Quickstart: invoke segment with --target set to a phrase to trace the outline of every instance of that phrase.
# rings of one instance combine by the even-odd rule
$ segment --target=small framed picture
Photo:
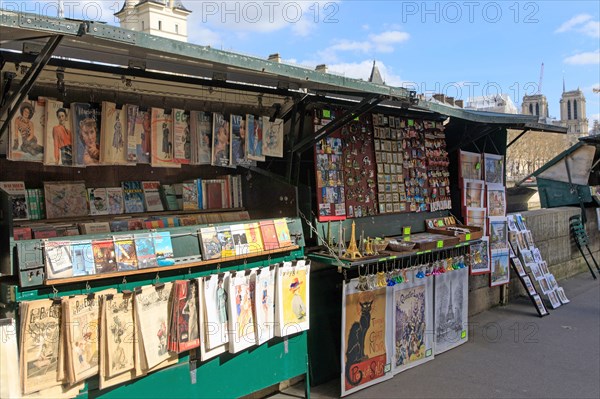
[[[545,295],[547,295],[552,291],[546,278],[544,277],[541,278],[537,280],[541,290]]]
[[[526,276],[527,274],[519,258],[515,257],[514,257],[511,259],[516,270],[519,276]]]
[[[524,234],[522,231],[520,231],[516,233],[516,235],[517,245],[520,252],[524,250],[528,250],[529,249],[525,239]]]
[[[566,304],[570,302],[571,301],[567,298],[563,288],[561,287],[560,287],[555,290],[555,291],[558,296],[559,299],[562,304]]]
[[[526,263],[526,265],[531,271],[535,279],[538,280],[545,276],[542,274],[540,269],[538,265],[535,263]]]
[[[488,237],[483,236],[480,242],[472,244],[470,247],[471,266],[470,271],[471,275],[486,274],[490,272],[489,248],[488,241]],[[428,222],[431,222],[433,228],[434,224],[431,220]]]
[[[530,250],[526,249],[522,249],[524,250],[520,250],[520,256],[523,263],[527,265],[530,264],[535,263],[535,259],[534,259],[532,254]]]
[[[530,296],[531,295],[532,296],[537,294],[537,292],[529,276],[527,275],[526,275],[522,277],[523,282]]]
[[[561,306],[561,303],[556,292],[554,291],[550,291],[547,295],[553,309],[555,309]]]
[[[510,275],[509,270],[509,257],[507,249],[499,250],[492,250],[491,259],[490,285],[491,287],[503,285],[509,283],[509,279]]]
[[[536,306],[539,315],[543,317],[544,316],[549,314],[540,296],[538,295],[533,295],[532,298]]]
[[[536,247],[535,247],[531,249],[531,251],[535,261],[538,262],[538,263],[543,261],[541,255],[541,254],[538,248]]]
[[[542,273],[545,275],[550,274],[550,272],[548,268],[547,263],[544,261],[540,261],[542,262],[538,262],[538,264]]]
[[[518,230],[518,228],[516,224],[515,217],[514,215],[508,215],[507,218],[508,225],[508,229],[513,232],[519,231]]]

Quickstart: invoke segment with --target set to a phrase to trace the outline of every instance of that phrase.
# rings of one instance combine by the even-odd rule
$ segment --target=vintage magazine
[[[169,350],[179,353],[196,348],[200,345],[199,328],[199,319],[197,291],[197,285],[195,280],[190,281],[186,280],[174,281],[173,296],[172,320],[171,324],[174,334],[169,336],[170,346]]]
[[[64,107],[62,102],[49,99],[46,102],[44,154],[44,165],[53,165],[72,166],[73,137],[71,125],[70,110]]]
[[[225,344],[216,347],[212,349],[208,349],[207,345],[208,335],[213,331],[207,320],[205,303],[204,299],[205,285],[205,279],[210,279],[210,275],[209,277],[196,278],[198,289],[198,305],[197,307],[199,311],[199,340],[200,338],[199,354],[201,361],[205,361],[221,354],[227,352],[227,345]]]
[[[206,350],[210,351],[229,342],[228,331],[228,313],[227,309],[228,295],[227,290],[228,286],[229,272],[225,272],[217,275],[208,276],[204,278],[204,288],[203,297],[205,316],[205,326],[210,327],[210,334],[206,329]]]
[[[213,116],[212,155],[211,165],[215,166],[230,166],[230,134],[229,119],[227,116],[220,113],[213,113]]]
[[[117,267],[119,271],[126,271],[137,270],[138,266],[138,257],[137,259],[135,244],[133,235],[119,235],[113,237],[115,249],[115,256]]]
[[[284,119],[277,119],[273,122],[269,122],[269,117],[262,116],[263,124],[263,144],[262,151],[264,156],[278,157],[283,158],[284,123]]]
[[[43,299],[34,301],[20,303],[21,326],[20,345],[20,361],[21,387],[23,395],[62,384],[58,378],[59,356],[59,348],[61,332],[61,321],[62,309],[60,301],[55,302],[51,299]]]
[[[388,287],[377,288],[369,291],[361,291],[357,290],[358,278],[343,284],[342,317],[341,346],[341,397],[388,379],[393,376],[390,365],[392,357],[387,337],[391,330],[387,325],[391,320],[388,309]]]
[[[115,255],[115,249],[113,239],[99,239],[97,240],[92,240],[92,249],[96,271],[96,274],[113,273],[118,271]]]
[[[246,237],[248,244],[248,248],[250,253],[262,252],[264,248],[263,247],[263,241],[259,224],[258,222],[252,222],[246,223],[244,225],[246,232]]]
[[[90,215],[94,216],[99,215],[105,215],[109,214],[107,188],[87,188],[89,209]]]
[[[287,223],[286,218],[274,219],[274,224],[277,236],[279,247],[283,248],[292,245],[292,243]]]
[[[17,328],[15,319],[12,318],[0,319],[0,398],[16,398],[20,397],[21,392],[19,384],[20,380],[19,367],[16,366],[19,360],[17,340]]]
[[[110,187],[106,189],[108,201],[108,206],[109,214],[122,214],[124,211],[124,204],[123,187]]]
[[[102,333],[100,349],[101,356],[106,357],[105,366],[100,372],[107,377],[112,377],[130,370],[134,369],[134,344],[135,340],[134,331],[134,321],[133,298],[132,293],[123,294],[123,293],[109,295],[104,295],[101,300],[102,316],[106,323],[106,328]]]
[[[164,110],[159,108],[152,108],[151,113],[151,131],[152,135],[151,148],[151,165],[154,167],[181,167],[180,163],[174,162],[173,157],[173,141],[172,116],[165,114]]]
[[[248,159],[256,161],[265,161],[265,157],[262,152],[263,126],[262,117],[254,117],[254,115],[246,114],[248,140],[246,140],[246,154]]]
[[[40,98],[36,101],[31,101],[25,100],[19,106],[19,110],[13,118],[10,125],[9,134],[10,139],[8,145],[8,159],[15,161],[19,161],[42,162],[44,157],[44,145],[45,121],[46,113],[45,109],[46,105],[46,99]]]
[[[212,148],[212,122],[211,118],[212,114],[208,112],[191,111],[190,116],[190,127],[193,139],[192,163],[198,165],[211,164]]]
[[[154,244],[151,233],[139,233],[134,235],[135,247],[139,269],[152,268],[158,266],[155,253]]]
[[[434,358],[433,347],[433,337],[430,332],[433,328],[433,277],[417,278],[415,271],[410,271],[403,276],[409,280],[399,284],[395,284],[392,289],[392,303],[391,310],[393,314],[392,320],[393,340],[393,353],[392,369],[394,374],[416,366]]]
[[[255,321],[255,326],[256,344],[260,345],[274,337],[274,317],[275,305],[274,301],[275,295],[275,272],[274,267],[265,267],[257,270],[255,277],[255,293],[254,297]]]
[[[310,262],[303,260],[298,260],[294,266],[291,262],[283,262],[283,265],[277,268],[276,276],[276,287],[277,291],[275,305],[276,324],[275,325],[275,335],[281,337],[289,335],[309,329],[309,282]]]
[[[72,247],[70,241],[44,241],[44,251],[46,270],[46,275],[49,280],[54,279],[65,278],[73,276],[73,270]]]
[[[183,109],[172,109],[172,116],[173,140],[173,161],[182,164],[189,164],[191,157],[191,138],[189,116]]]
[[[229,353],[236,353],[256,344],[255,325],[255,319],[253,309],[253,300],[255,293],[254,271],[249,270],[247,274],[242,270],[229,278],[229,290],[228,307],[230,316],[228,320],[229,334]]]
[[[158,266],[169,266],[174,265],[174,257],[172,244],[170,232],[166,231],[156,232],[152,233],[153,242]]]
[[[50,182],[44,182],[44,191],[46,210],[46,217],[49,219],[69,217],[75,217],[88,216],[88,212],[87,193],[84,181],[54,181]]]
[[[235,252],[236,255],[245,255],[250,253],[248,241],[244,224],[236,224],[231,226],[231,232],[234,244]]]
[[[216,227],[217,237],[221,246],[221,258],[233,257],[236,255],[235,250],[233,239],[230,226],[226,225],[219,225]]]
[[[80,276],[97,274],[96,273],[94,258],[92,247],[91,240],[80,240],[71,242],[71,246],[72,262],[73,266],[72,270],[73,276]]]
[[[168,332],[168,327],[170,324],[170,317],[169,313],[170,307],[171,293],[173,284],[169,282],[159,286],[147,286],[141,287],[141,292],[136,290],[135,299],[136,324],[141,333],[140,338],[143,345],[143,355],[146,360],[147,369],[151,369],[170,357],[167,346]]]
[[[127,157],[126,114],[126,107],[118,108],[114,102],[102,101],[102,108],[101,135],[102,141],[100,147],[100,163],[107,165],[124,165],[128,164]]]
[[[246,129],[246,122],[243,116],[239,115],[232,115],[230,116],[231,136],[231,140],[230,155],[231,165],[234,166],[247,162],[245,155],[246,146],[245,142],[247,138]]]
[[[273,250],[279,248],[279,243],[276,231],[273,220],[268,220],[264,221],[259,221],[261,233],[263,241],[263,245],[265,250]]]
[[[127,160],[131,163],[146,164],[150,163],[151,123],[151,112],[148,110],[143,110],[136,105],[125,105],[127,117]]]
[[[217,259],[221,257],[221,245],[217,235],[215,227],[203,227],[199,229],[199,236],[201,244],[202,251],[202,255],[204,260]]]
[[[468,340],[468,270],[465,268],[439,274],[435,276],[435,320],[434,318],[435,326],[434,330],[435,346],[434,353],[437,355],[464,343]]]
[[[160,185],[160,181],[143,181],[141,182],[144,195],[145,210],[149,212],[152,211],[162,211],[164,210],[162,202],[159,191]]]
[[[70,107],[73,133],[73,166],[89,166],[98,165],[100,160],[101,109],[99,104],[79,103],[71,103]]]
[[[123,193],[124,209],[125,213],[140,213],[145,211],[144,200],[144,194],[142,185],[142,181],[124,181],[120,184],[122,185]]]
[[[101,292],[87,295],[78,295],[63,299],[63,313],[65,318],[66,350],[65,355],[67,366],[67,376],[70,384],[75,383],[83,380],[98,373],[99,357],[99,331],[100,315],[99,300],[101,294],[116,294],[116,289],[108,289]]]
[[[11,202],[12,210],[12,220],[29,220],[29,215],[26,186],[24,182],[10,181],[5,182],[0,182],[0,189],[7,193]]]

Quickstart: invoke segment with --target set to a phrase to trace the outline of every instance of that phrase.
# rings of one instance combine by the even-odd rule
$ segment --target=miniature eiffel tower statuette
[[[368,237],[366,241],[366,244],[364,252],[365,256],[371,256],[376,255],[374,250],[373,247],[373,241],[372,239]]]
[[[346,250],[345,241],[344,236],[345,238],[345,228],[342,227],[343,225],[341,221],[339,222],[338,233],[337,248],[338,252],[338,256],[340,257],[344,256]]]
[[[352,228],[350,241],[347,249],[344,255],[345,258],[355,260],[353,259],[361,258],[361,255],[356,245],[355,228],[355,223],[353,220],[352,224]]]

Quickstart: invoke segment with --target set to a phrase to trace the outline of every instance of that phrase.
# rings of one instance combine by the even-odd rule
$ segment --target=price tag
[[[405,241],[410,241],[410,236],[406,236],[402,239]]]
[[[480,170],[481,166],[482,165],[478,162],[477,164],[476,162],[475,168],[476,170]]]
[[[325,108],[322,112],[323,118],[328,119],[331,117],[331,111],[329,110],[325,110]]]
[[[466,241],[470,241],[471,239],[471,235],[472,234],[469,233],[465,234],[465,239]]]
[[[410,235],[411,233],[411,228],[410,226],[406,226],[404,227],[403,228],[403,235]]]
[[[444,244],[443,240],[439,240],[438,242],[437,240],[437,244],[436,247],[439,248],[443,248]]]

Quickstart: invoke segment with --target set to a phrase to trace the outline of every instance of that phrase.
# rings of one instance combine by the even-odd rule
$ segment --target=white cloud
[[[561,33],[566,32],[581,24],[586,22],[592,19],[592,16],[588,14],[580,14],[576,16],[563,23],[559,28],[555,30],[555,33]]]
[[[566,64],[577,65],[593,65],[600,64],[600,50],[595,50],[597,51],[579,53],[568,57],[563,60]]]
[[[600,21],[589,21],[578,29],[578,31],[588,36],[595,38],[600,38]]]
[[[400,31],[394,30],[392,31],[385,31],[378,34],[372,34],[368,35],[368,40],[357,41],[353,41],[345,39],[339,39],[334,41],[332,45],[320,53],[321,56],[336,60],[336,52],[349,51],[363,53],[390,53],[394,51],[395,47],[394,45],[407,41],[410,37],[408,33]]]

